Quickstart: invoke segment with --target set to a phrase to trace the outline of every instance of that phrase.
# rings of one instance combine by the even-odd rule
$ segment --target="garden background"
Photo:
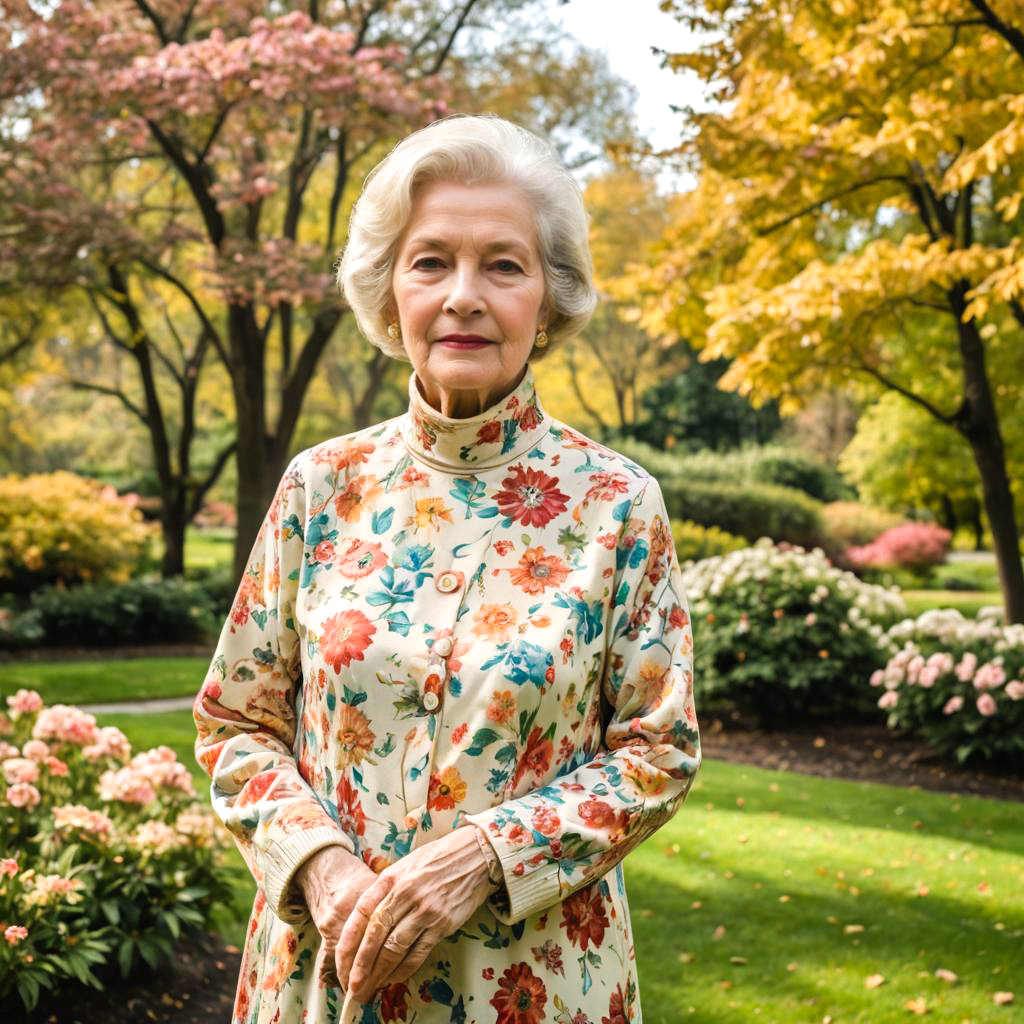
[[[536,364],[537,386],[550,413],[646,466],[662,483],[691,606],[704,763],[685,807],[626,861],[647,1022],[890,1022],[921,1016],[976,1023],[1013,1020],[1024,997],[1024,570],[1021,559],[1024,350],[1024,14],[1013,0],[658,3],[695,34],[689,50],[667,51],[652,37],[650,58],[699,83],[702,102],[677,108],[679,145],[656,150],[637,123],[634,87],[560,26],[556,0],[284,2],[0,2],[0,696],[0,1014],[4,1019],[226,1021],[254,883],[208,807],[208,780],[193,760],[191,710],[256,532],[285,464],[298,450],[403,412],[408,371],[362,341],[332,279],[349,212],[366,173],[404,134],[450,112],[496,112],[538,132],[555,145],[584,188],[601,308],[581,338]],[[613,5],[593,4],[614,33]],[[666,189],[666,168],[688,184]]]

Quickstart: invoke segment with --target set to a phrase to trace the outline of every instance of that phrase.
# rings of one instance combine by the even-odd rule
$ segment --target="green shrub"
[[[659,479],[670,517],[694,522],[704,526],[714,526],[753,542],[764,536],[810,548],[819,544],[823,531],[818,502],[797,491],[775,485],[763,484],[701,481],[677,477]]]
[[[216,633],[222,608],[207,586],[196,581],[165,580],[83,584],[73,588],[47,587],[34,594],[26,605],[0,620],[0,648],[24,647],[26,635],[47,646],[102,646],[127,644],[200,642]]]
[[[885,510],[851,501],[836,501],[825,504],[821,510],[827,536],[839,552],[851,547],[868,544],[886,531],[905,522],[902,517]]]
[[[0,784],[0,914],[5,942],[0,942],[0,1019],[22,1020],[44,991],[66,1003],[85,985],[99,988],[146,965],[155,968],[168,961],[177,938],[206,930],[211,909],[231,896],[224,857],[230,846],[212,813],[196,799],[190,774],[167,746],[135,754],[120,729],[97,727],[94,717],[68,705],[46,708],[35,691],[22,690],[8,698],[8,714],[0,714],[0,756],[4,761]]]
[[[870,714],[871,701],[865,697],[865,680],[885,662],[890,650],[884,640],[884,628],[906,611],[899,594],[861,582],[855,575],[831,567],[820,548],[808,553],[801,548],[777,547],[764,540],[751,547],[684,566],[683,577],[694,629],[695,672],[703,699],[728,704],[756,718],[762,725],[777,726],[796,720],[851,713]]]
[[[1024,757],[1024,625],[1003,626],[999,609],[979,614],[978,619],[968,619],[952,608],[926,610],[916,619],[908,619],[890,628],[886,641],[898,649],[885,666],[870,676],[871,686],[883,688],[877,705],[888,712],[888,726],[919,734],[936,752],[959,761],[998,761],[1019,765]]]
[[[128,579],[145,560],[153,528],[142,521],[141,514],[133,503],[118,498],[113,488],[66,471],[22,477],[8,476],[0,478],[0,591],[24,596],[42,585],[61,583],[70,586],[83,581]]]
[[[746,540],[728,533],[715,527],[707,527],[689,521],[671,520],[671,528],[679,562],[695,561],[741,549],[747,545]]]

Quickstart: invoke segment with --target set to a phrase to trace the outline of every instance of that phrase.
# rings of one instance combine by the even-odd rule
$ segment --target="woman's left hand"
[[[494,888],[488,876],[488,866],[476,836],[477,826],[468,824],[441,838],[418,848],[385,869],[359,899],[343,927],[337,945],[338,974],[343,988],[355,1000],[367,1003],[378,989],[410,978],[440,940],[456,931],[482,904]]]

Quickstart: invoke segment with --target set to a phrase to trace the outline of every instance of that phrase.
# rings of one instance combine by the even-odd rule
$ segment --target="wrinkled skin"
[[[467,824],[444,837],[419,847],[377,875],[342,847],[328,847],[318,852],[303,865],[298,876],[315,924],[326,942],[322,977],[346,990],[346,1001],[368,1002],[381,987],[409,979],[441,940],[456,931],[476,912],[495,888],[488,876],[488,862],[477,839],[477,827]]]

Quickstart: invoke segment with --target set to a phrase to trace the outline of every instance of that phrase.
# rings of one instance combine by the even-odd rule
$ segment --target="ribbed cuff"
[[[294,876],[303,863],[320,850],[329,846],[340,845],[353,853],[352,843],[341,829],[326,826],[318,826],[290,834],[261,852],[264,871],[263,887],[268,904],[277,916],[286,923],[297,924],[304,922],[309,916],[309,911],[301,892],[295,882]]]
[[[504,877],[504,887],[488,898],[488,904],[497,919],[507,925],[515,924],[536,913],[545,910],[561,900],[558,864],[550,862],[535,868],[527,875],[525,860],[527,854],[538,852],[532,847],[525,848],[508,845],[494,835],[488,827],[488,811],[475,815],[467,815],[465,819],[480,829],[487,838],[499,859]]]

